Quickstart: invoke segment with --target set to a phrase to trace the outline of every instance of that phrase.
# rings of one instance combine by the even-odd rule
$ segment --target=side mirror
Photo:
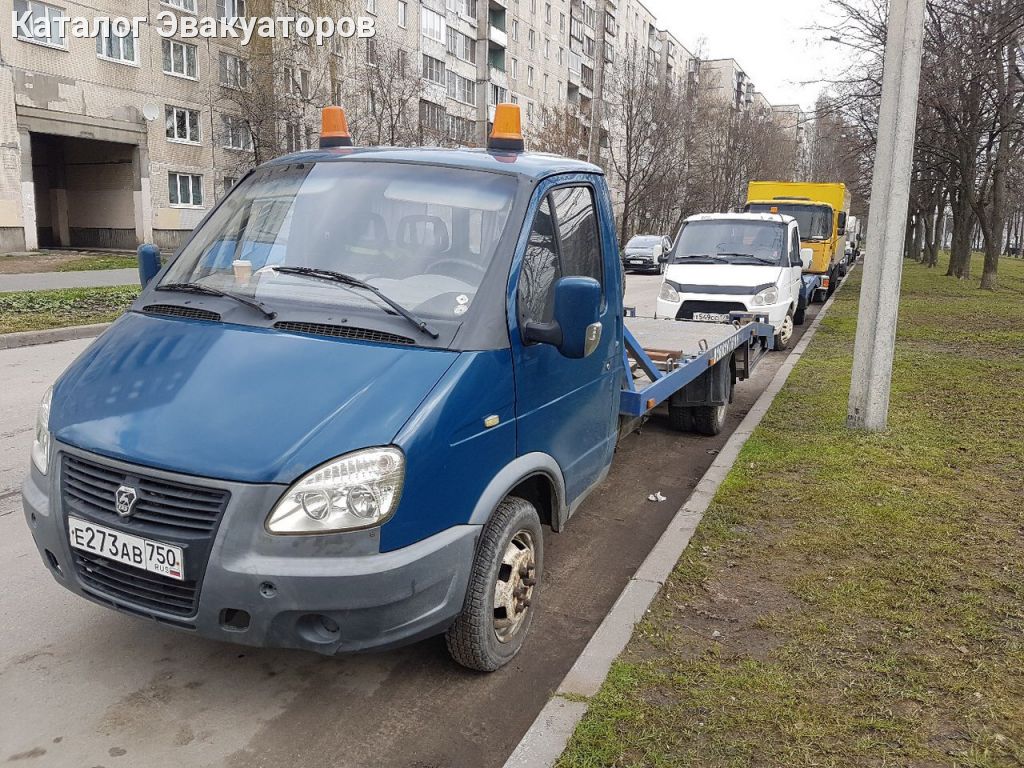
[[[599,319],[602,296],[600,284],[592,278],[582,277],[563,277],[555,285],[554,310],[554,320],[549,323],[526,323],[523,336],[527,342],[547,344],[557,347],[561,354],[570,359],[584,359],[594,353],[601,339],[602,327]]]
[[[847,221],[848,216],[846,212],[840,212],[838,216],[838,235],[843,237],[846,233]]]
[[[152,279],[157,275],[161,268],[161,260],[159,248],[154,244],[144,244],[138,247],[137,254],[139,277],[141,285],[144,289]]]
[[[801,248],[800,255],[802,268],[805,272],[810,269],[813,261],[814,251],[810,248]]]

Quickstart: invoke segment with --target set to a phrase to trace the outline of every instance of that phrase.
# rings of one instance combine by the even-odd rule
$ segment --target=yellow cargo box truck
[[[804,274],[805,293],[804,302],[823,300],[834,291],[845,272],[846,229],[851,200],[850,194],[844,183],[825,183],[766,181],[749,182],[746,210],[750,212],[776,213],[791,216],[797,220],[803,247],[813,249],[814,255],[811,266]]]

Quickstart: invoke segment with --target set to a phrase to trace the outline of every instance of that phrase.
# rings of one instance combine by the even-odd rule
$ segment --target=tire
[[[779,331],[774,338],[774,347],[776,351],[785,351],[789,346],[794,335],[795,326],[796,322],[794,314],[791,309],[787,314]]]
[[[471,574],[463,609],[445,635],[450,657],[463,666],[479,672],[493,672],[509,663],[520,651],[532,623],[543,565],[543,532],[537,511],[531,503],[516,497],[508,497],[500,503],[482,532]],[[514,612],[522,601],[526,603],[511,622],[498,616],[507,614],[507,606],[496,606],[496,594],[499,582],[507,586],[504,590]]]
[[[826,293],[825,300],[830,299],[838,287],[840,279],[837,269],[831,273],[829,287]]]
[[[676,431],[683,432],[692,432],[694,429],[692,415],[693,408],[682,406],[675,406],[669,405],[669,423],[671,428]]]
[[[719,435],[724,427],[728,410],[727,404],[720,406],[702,406],[692,409],[693,432],[707,436],[714,436]]]
[[[659,276],[663,276],[665,273],[665,262],[659,262],[656,271]]]

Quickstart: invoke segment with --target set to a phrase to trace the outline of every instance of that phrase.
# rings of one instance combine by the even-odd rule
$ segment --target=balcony
[[[508,36],[506,31],[495,26],[491,25],[489,28],[489,42],[491,46],[496,46],[502,48],[508,48]]]

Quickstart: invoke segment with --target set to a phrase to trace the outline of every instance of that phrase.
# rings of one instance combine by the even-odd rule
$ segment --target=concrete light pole
[[[909,201],[923,45],[926,0],[890,0],[876,156],[874,166],[869,215],[869,229],[863,275],[847,423],[850,428],[883,431],[887,426],[907,212]]]

